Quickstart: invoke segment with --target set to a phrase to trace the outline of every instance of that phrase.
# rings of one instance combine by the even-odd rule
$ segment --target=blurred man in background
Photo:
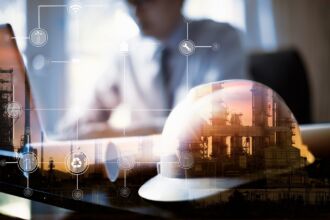
[[[127,0],[128,5],[142,33],[140,37],[129,42],[125,47],[122,56],[117,56],[118,60],[111,65],[110,69],[97,85],[96,91],[88,109],[81,116],[79,120],[79,137],[85,137],[114,136],[122,133],[124,127],[126,134],[143,134],[159,132],[162,127],[167,116],[171,110],[187,93],[190,88],[200,84],[227,79],[242,79],[247,78],[245,68],[245,56],[239,32],[228,24],[215,22],[210,20],[189,21],[189,26],[182,15],[184,0]],[[183,54],[179,49],[180,42],[191,40],[198,47],[183,43]],[[189,53],[192,49],[195,53]]]

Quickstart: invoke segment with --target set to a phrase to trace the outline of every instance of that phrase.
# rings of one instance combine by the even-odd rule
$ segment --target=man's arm
[[[110,128],[108,124],[108,120],[110,116],[113,109],[117,107],[120,102],[120,93],[115,80],[110,78],[109,76],[104,76],[98,82],[95,87],[92,97],[89,101],[87,106],[83,109],[68,112],[64,119],[59,123],[58,129],[60,136],[65,139],[75,139],[88,138],[95,135],[91,133],[98,133],[98,136],[101,136],[101,133],[106,131],[109,132]]]
[[[119,90],[115,84],[109,87],[102,87],[97,85],[93,97],[84,112],[80,117],[76,127],[78,127],[79,131],[79,138],[92,138],[110,136],[116,136],[116,132],[109,125],[108,121],[114,108],[118,106],[120,102],[120,97]]]

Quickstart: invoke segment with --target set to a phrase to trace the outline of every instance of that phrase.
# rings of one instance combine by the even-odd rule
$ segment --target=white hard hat
[[[139,195],[148,200],[165,202],[170,201],[183,201],[200,199],[210,197],[248,182],[269,177],[303,167],[314,160],[313,156],[302,143],[298,125],[292,113],[282,99],[271,89],[261,84],[246,80],[227,80],[199,86],[191,90],[185,100],[174,109],[168,118],[163,130],[160,144],[161,152],[160,161],[158,165],[158,175],[154,177],[141,186],[139,190]]]

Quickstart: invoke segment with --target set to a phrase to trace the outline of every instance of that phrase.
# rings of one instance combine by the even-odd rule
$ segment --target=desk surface
[[[167,218],[178,217],[189,218],[222,217],[227,218],[236,217],[240,218],[244,217],[283,218],[293,217],[297,218],[301,217],[315,219],[319,219],[330,218],[330,160],[326,157],[317,160],[303,171],[303,177],[309,181],[299,187],[275,188],[263,187],[256,189],[253,185],[249,184],[239,187],[237,191],[231,189],[232,193],[234,199],[227,203],[208,204],[204,202],[198,202],[194,201],[187,203],[157,203],[144,200],[134,193],[128,198],[118,200],[118,193],[115,192],[116,185],[107,180],[99,180],[90,185],[82,185],[86,192],[83,201],[76,201],[70,198],[70,193],[66,194],[59,194],[54,191],[48,192],[35,190],[31,200],[15,196],[14,195],[22,196],[23,185],[8,184],[8,182],[1,182],[1,196],[0,213],[7,215],[12,215],[23,218],[27,217],[40,218],[48,217],[69,219],[73,218],[82,217],[88,218],[95,215],[102,217],[134,218],[139,217],[160,217]],[[322,151],[330,144],[329,137],[329,124],[317,126],[302,126],[303,139],[312,144],[315,151],[321,156],[319,144],[322,144]],[[281,199],[281,203],[273,203],[268,200],[257,199],[257,194],[262,197],[266,192],[275,194],[275,190],[285,192],[287,197]],[[251,202],[239,196],[250,194],[252,188],[255,199]],[[318,135],[321,136],[317,142],[315,139]],[[234,191],[244,193],[235,195]],[[321,128],[321,132],[316,132],[317,128]],[[22,208],[21,211],[17,213],[17,208]],[[27,212],[24,217],[24,210]],[[234,196],[238,196],[235,200]]]

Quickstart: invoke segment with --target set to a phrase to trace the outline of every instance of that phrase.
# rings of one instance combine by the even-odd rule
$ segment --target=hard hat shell
[[[186,201],[206,198],[251,181],[269,177],[303,167],[313,161],[313,156],[302,142],[297,121],[283,100],[273,90],[266,86],[256,82],[245,80],[228,80],[203,85],[193,88],[182,102],[170,114],[165,124],[159,146],[161,153],[160,161],[158,165],[158,175],[141,186],[138,194],[145,199],[156,201]]]

